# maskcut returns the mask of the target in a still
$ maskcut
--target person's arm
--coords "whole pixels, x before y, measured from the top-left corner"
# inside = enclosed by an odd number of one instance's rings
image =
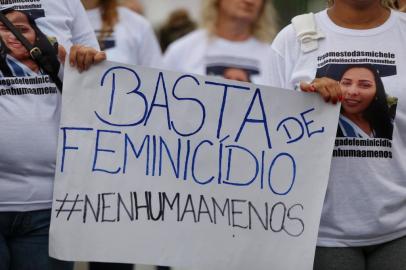
[[[137,64],[149,67],[162,68],[162,53],[157,39],[154,31],[150,23],[145,19],[141,16],[125,8],[120,8],[120,14],[124,17],[120,18],[127,21],[126,22],[131,27],[125,26],[132,30],[129,34],[132,38],[133,43],[132,44],[135,55],[134,56],[137,60]]]
[[[293,84],[291,79],[295,64],[292,60],[298,60],[294,56],[296,50],[298,49],[294,45],[296,38],[294,34],[292,26],[287,26],[279,32],[273,41],[270,47],[270,82],[272,86],[283,88],[287,89],[298,90],[297,86]]]
[[[284,88],[289,88],[287,85],[286,66],[286,61],[282,55],[271,46],[270,49],[270,84],[275,87]]]
[[[138,50],[139,58],[141,62],[141,65],[152,67],[161,68],[162,66],[162,53],[156,37],[151,26],[149,25],[145,29],[140,46],[140,49]]]
[[[89,21],[83,6],[79,0],[67,0],[68,4],[74,18],[71,26],[72,36],[72,41],[73,45],[70,49],[69,58],[70,66],[77,67],[80,72],[88,69],[91,65],[96,64],[106,59],[106,54],[101,51],[94,32]]]
[[[73,19],[70,26],[72,35],[71,40],[73,44],[80,44],[87,47],[91,47],[95,49],[100,50],[100,49],[94,30],[91,25],[84,8],[80,0],[65,0],[68,6],[70,12]]]
[[[301,50],[292,26],[288,26],[281,31],[275,39],[271,48],[271,85],[284,88],[300,90],[304,92],[318,92],[326,102],[331,102],[334,104],[342,100],[342,95],[340,86],[338,82],[332,79],[326,77],[320,78],[305,78],[299,83],[295,84],[292,81],[292,76],[299,57],[306,57]],[[309,76],[305,71],[302,75],[303,77]],[[302,69],[304,70],[309,67],[303,65]]]

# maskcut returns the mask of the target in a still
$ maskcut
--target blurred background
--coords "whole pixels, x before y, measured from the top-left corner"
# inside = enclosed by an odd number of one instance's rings
[[[166,20],[171,12],[180,8],[186,9],[189,13],[192,19],[199,22],[199,16],[200,12],[199,8],[201,0],[138,0],[140,4],[144,7],[144,16],[151,22],[155,29],[159,28]],[[288,24],[293,16],[311,11],[316,12],[326,7],[326,0],[274,0],[273,3],[277,11],[280,18],[280,25],[282,27]]]

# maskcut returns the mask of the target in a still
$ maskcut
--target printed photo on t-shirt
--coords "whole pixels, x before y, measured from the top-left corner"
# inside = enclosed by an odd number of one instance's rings
[[[60,64],[57,56],[58,52],[58,46],[55,38],[49,37],[44,34],[37,25],[35,21],[38,17],[42,17],[44,13],[42,9],[22,9],[25,7],[17,6],[5,7],[1,6],[1,12],[5,18],[6,22],[0,21],[0,95],[18,95],[33,94],[37,95],[52,94],[56,94],[57,90],[50,75],[57,76],[60,68]],[[22,39],[15,36],[14,31],[21,34]],[[11,27],[7,26],[9,21]],[[14,78],[19,77],[20,79]]]
[[[101,50],[107,50],[116,47],[116,39],[115,34],[112,30],[104,31],[100,30],[96,30],[95,33],[97,37],[99,44]]]
[[[206,57],[206,74],[214,76],[220,76],[227,79],[240,81],[247,82],[252,82],[252,77],[260,75],[259,63],[252,59],[245,59],[236,57],[224,56],[219,57]]]
[[[383,82],[381,78],[397,75],[396,65],[381,62],[388,60],[372,58],[363,63],[356,58],[336,58],[328,64],[325,59],[332,60],[332,58],[326,57],[319,57],[319,64],[322,59],[324,65],[319,65],[317,72],[316,77],[327,77],[337,81],[342,91],[343,97],[341,104],[341,109],[337,131],[336,148],[334,154],[336,156],[346,156],[338,154],[340,150],[339,146],[349,147],[355,157],[384,157],[391,158],[391,143],[393,136],[394,123],[396,115],[397,98],[388,95]],[[369,152],[364,147],[377,147]],[[382,151],[382,147],[388,147],[388,149]]]
[[[319,71],[317,75],[319,78],[323,72],[325,76],[334,79],[338,82],[343,94],[343,99],[341,103],[341,110],[339,123],[337,133],[337,137],[376,138],[383,138],[391,140],[393,132],[393,123],[396,113],[397,99],[387,95],[380,74],[389,74],[393,71],[393,67],[382,66],[370,64],[331,64],[323,70],[324,72]]]

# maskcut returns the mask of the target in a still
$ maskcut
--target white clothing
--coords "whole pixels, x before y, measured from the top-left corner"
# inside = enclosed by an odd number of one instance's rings
[[[48,75],[37,74],[29,71],[27,67],[21,64],[20,68],[26,72],[18,77],[0,77],[0,197],[0,212],[9,211],[27,211],[51,208],[56,154],[60,112],[60,97],[54,83],[50,82]],[[68,52],[72,44],[81,44],[98,48],[98,44],[93,31],[88,21],[83,7],[79,0],[46,0],[28,1],[9,4],[0,4],[1,8],[11,7],[30,10],[38,17],[35,21],[37,25],[46,35],[56,37],[58,41]],[[18,69],[19,61],[14,61],[15,67],[14,72]]]
[[[115,26],[112,33],[107,33],[104,39],[99,42],[106,44],[106,47],[101,46],[106,52],[108,60],[129,64],[146,66],[151,67],[161,67],[162,57],[160,48],[156,37],[150,23],[141,16],[124,7],[118,7],[118,16],[119,20]],[[98,36],[101,34],[102,23],[100,9],[96,7],[96,9],[87,10],[87,14],[94,30]]]
[[[406,15],[393,10],[388,20],[380,26],[369,30],[355,30],[339,27],[331,21],[326,11],[316,14],[317,27],[326,37],[318,41],[319,48],[309,53],[302,52],[292,25],[288,26],[279,33],[272,46],[273,52],[272,57],[273,69],[271,73],[272,85],[285,88],[295,89],[301,81],[311,81],[316,77],[328,76],[337,80],[337,71],[346,65],[365,63],[372,64],[379,70],[387,95],[398,98],[398,104],[393,124],[393,140],[379,139],[337,138],[331,169],[329,182],[320,225],[318,246],[335,246],[339,247],[372,245],[389,241],[406,235],[406,90],[406,25]]]
[[[200,29],[192,32],[176,41],[169,46],[164,56],[164,64],[165,68],[189,73],[193,73],[201,75],[216,75],[223,76],[224,72],[227,68],[235,68],[244,70],[249,76],[251,82],[259,84],[268,84],[270,68],[269,55],[270,51],[269,44],[260,41],[254,38],[239,42],[231,41],[214,36],[209,36],[208,31]]]
[[[366,138],[370,138],[374,137],[373,131],[371,134],[368,134],[359,127],[358,126],[358,125],[348,118],[341,114],[339,118],[338,127],[342,130],[344,138],[345,137],[349,137]]]

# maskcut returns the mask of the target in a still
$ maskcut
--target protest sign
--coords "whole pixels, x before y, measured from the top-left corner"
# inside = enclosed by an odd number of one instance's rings
[[[105,62],[82,74],[68,68],[65,77],[50,239],[50,255],[65,260],[121,262],[176,266],[188,269],[250,269],[311,270],[320,216],[327,183],[340,106],[327,105],[318,95],[285,90],[215,78],[117,64]]]

